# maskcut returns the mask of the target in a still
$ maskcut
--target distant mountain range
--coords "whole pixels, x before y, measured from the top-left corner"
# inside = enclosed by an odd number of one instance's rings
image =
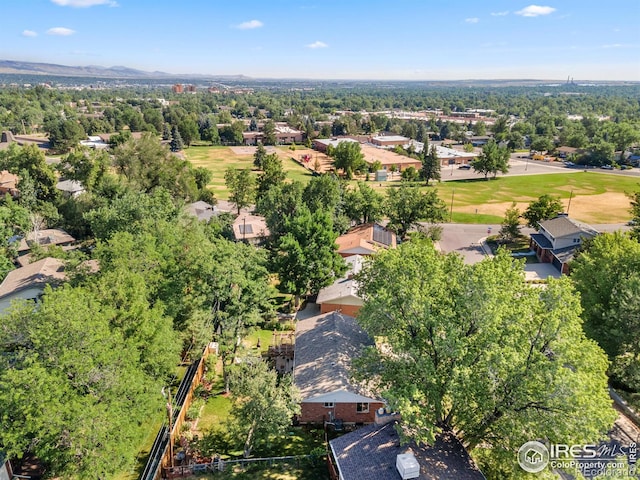
[[[70,66],[54,64],[4,60],[0,60],[0,74],[52,75],[56,76],[77,77],[89,77],[115,79],[133,79],[194,78],[245,79],[250,78],[242,75],[206,75],[196,74],[180,75],[157,71],[151,72],[120,66],[105,67],[99,66]]]

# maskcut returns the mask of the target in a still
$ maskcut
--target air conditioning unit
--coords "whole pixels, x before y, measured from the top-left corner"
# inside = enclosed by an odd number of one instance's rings
[[[409,453],[399,454],[398,453],[396,461],[396,467],[400,475],[403,480],[410,479],[418,478],[420,475],[420,466],[417,460],[413,454]]]

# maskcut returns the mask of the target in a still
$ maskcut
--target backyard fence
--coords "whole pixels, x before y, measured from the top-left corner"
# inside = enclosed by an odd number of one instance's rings
[[[223,471],[240,467],[243,470],[254,465],[272,466],[277,465],[287,465],[292,463],[298,465],[302,462],[307,461],[313,461],[318,458],[314,455],[300,455],[296,456],[289,456],[226,460],[219,460],[212,462],[187,465],[183,466],[171,467],[164,469],[167,479],[178,478],[191,475],[195,473],[201,473]]]
[[[159,430],[142,474],[139,480],[155,480],[160,477],[161,469],[171,468],[172,449],[168,447],[174,444],[184,422],[188,409],[191,405],[195,388],[200,384],[204,373],[206,357],[213,351],[207,346],[199,360],[195,361],[189,366],[174,398],[170,414],[172,428],[170,429],[166,422]]]

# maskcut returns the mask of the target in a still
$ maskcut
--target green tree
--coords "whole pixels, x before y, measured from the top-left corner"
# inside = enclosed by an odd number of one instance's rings
[[[413,240],[374,256],[357,277],[365,303],[357,320],[372,337],[385,339],[385,349],[369,348],[357,364],[358,378],[367,379],[379,388],[392,409],[402,414],[402,436],[431,443],[440,431],[453,432],[479,462],[487,478],[522,478],[516,459],[517,449],[531,438],[570,444],[596,443],[610,428],[617,415],[611,406],[606,377],[607,360],[600,348],[582,333],[579,300],[568,278],[550,281],[544,290],[526,284],[522,265],[502,250],[495,258],[467,266],[457,254],[441,255],[430,242]]]
[[[304,186],[298,181],[275,186],[267,191],[264,195],[257,199],[256,206],[256,211],[264,216],[272,238],[278,240],[285,232],[285,224],[288,219],[296,215],[300,208],[304,206],[302,198]]]
[[[437,147],[433,144],[431,148],[422,152],[422,167],[420,173],[428,186],[431,179],[439,181],[441,180],[441,163],[437,153]]]
[[[588,164],[598,166],[609,164],[613,163],[614,157],[615,149],[613,144],[604,140],[599,139],[588,146],[589,152],[586,159]]]
[[[265,122],[263,127],[264,143],[266,145],[277,145],[277,139],[275,131],[275,124],[272,119]]]
[[[513,240],[521,237],[520,212],[516,205],[516,202],[513,202],[510,208],[506,210],[505,214],[499,234],[500,238],[508,242],[514,241]]]
[[[335,231],[340,232],[345,231],[348,227],[348,220],[344,213],[344,183],[334,174],[330,174],[326,173],[312,178],[303,190],[302,199],[312,213],[318,210],[324,210],[332,213],[333,227]]]
[[[628,122],[615,123],[612,129],[611,135],[611,139],[615,146],[615,149],[624,153],[629,146],[640,141],[640,131],[637,126],[635,126]]]
[[[110,322],[116,314],[112,303],[102,304],[94,299],[86,289],[65,287],[52,292],[48,287],[37,308],[26,302],[0,318],[0,440],[4,451],[12,457],[20,458],[26,453],[34,454],[49,467],[50,473],[67,478],[106,478],[123,469],[131,468],[140,442],[146,433],[141,427],[160,406],[159,391],[162,380],[147,374],[140,368],[140,357],[137,348]]]
[[[337,252],[337,246],[335,242],[337,235],[334,231],[330,213],[320,209],[312,213],[307,207],[301,207],[296,215],[285,221],[284,229],[286,233],[278,240],[275,254],[273,261],[275,269],[279,276],[281,284],[286,291],[294,294],[296,306],[299,305],[300,297],[304,295],[317,293],[320,289],[331,284],[337,278],[345,272],[346,267],[342,258]]]
[[[198,126],[195,120],[190,117],[185,117],[178,125],[178,131],[179,131],[183,141],[187,146],[191,146],[193,142],[200,139],[200,135]]]
[[[418,180],[420,176],[420,172],[413,167],[414,166],[408,166],[401,174],[401,179],[404,181],[410,182],[414,182]]]
[[[543,152],[549,152],[555,148],[554,144],[552,139],[546,136],[538,135],[533,138],[530,145],[530,149],[534,151]]]
[[[18,235],[24,235],[29,232],[31,223],[29,217],[29,210],[19,205],[7,194],[0,204],[0,282],[4,279],[7,273],[15,268],[13,260],[17,255],[16,247],[16,243],[10,241],[11,237]]]
[[[505,147],[500,147],[492,138],[488,143],[483,146],[482,153],[477,159],[469,163],[475,171],[484,175],[486,180],[488,180],[488,175],[492,174],[495,179],[498,171],[503,173],[507,173],[509,169],[508,160],[509,162],[509,150]]]
[[[248,169],[235,169],[230,167],[225,172],[225,184],[230,193],[229,200],[236,205],[238,216],[240,213],[241,209],[248,207],[254,201],[255,195],[255,178]]]
[[[510,131],[507,116],[500,116],[496,121],[492,127],[492,131],[494,135],[495,141],[500,142],[506,140]]]
[[[170,148],[172,152],[177,152],[183,149],[184,143],[179,129],[177,126],[173,126],[171,133],[171,137]]]
[[[58,119],[51,122],[46,123],[44,127],[48,134],[51,148],[59,152],[64,153],[77,146],[80,140],[87,138],[84,129],[78,121],[71,119],[66,120],[62,119]]]
[[[537,229],[539,222],[555,218],[560,213],[563,211],[563,206],[559,199],[560,198],[555,198],[548,194],[544,194],[538,198],[538,200],[530,202],[528,207],[522,215],[527,222],[527,226],[531,228]]]
[[[349,219],[357,224],[375,222],[381,220],[384,212],[384,197],[364,182],[358,182],[355,188],[345,192],[344,197],[345,213]]]
[[[132,139],[124,144],[117,147],[113,150],[113,162],[117,171],[125,176],[129,184],[135,189],[145,192],[149,192],[158,187],[165,187],[174,197],[192,201],[198,198],[199,194],[195,179],[194,170],[191,163],[174,155],[150,133],[144,133],[140,139]]]
[[[263,159],[267,156],[267,152],[264,146],[261,142],[258,142],[253,158],[254,158],[253,163],[254,167],[260,170],[263,170]]]
[[[52,202],[56,200],[58,195],[56,188],[57,180],[55,173],[52,167],[47,164],[44,152],[38,148],[35,144],[31,144],[21,147],[14,143],[6,149],[0,151],[0,169],[6,170],[19,176],[20,180],[18,184],[18,189],[22,191],[25,178],[24,171],[28,174],[30,180],[34,199],[43,202]]]
[[[81,149],[68,154],[58,165],[58,170],[62,178],[77,181],[81,183],[86,191],[93,192],[97,186],[101,183],[105,175],[107,175],[111,166],[111,160],[107,152],[103,150],[87,150]]]
[[[175,204],[169,192],[162,188],[157,188],[150,194],[128,191],[123,195],[115,198],[108,204],[97,207],[84,214],[84,218],[88,223],[91,231],[96,238],[104,240],[110,238],[118,232],[126,231],[136,235],[142,233],[148,221],[154,221],[163,220],[167,221],[174,220],[178,217],[180,210]]]
[[[284,433],[291,423],[291,418],[300,411],[298,390],[293,386],[290,374],[279,379],[277,373],[273,370],[263,361],[258,358],[239,366],[233,371],[231,382],[231,390],[233,397],[233,407],[230,420],[230,430],[236,434],[243,442],[243,454],[245,458],[249,457],[255,445],[266,442],[275,435]]]
[[[443,201],[438,198],[436,190],[430,190],[426,192],[421,192],[419,188],[402,185],[400,188],[388,189],[387,194],[386,210],[389,221],[389,227],[395,231],[400,237],[405,237],[409,229],[418,225],[418,222],[423,221],[433,223],[443,221],[447,218],[446,206]]]
[[[265,155],[262,161],[262,173],[258,175],[257,182],[257,197],[264,195],[269,189],[284,182],[286,178],[286,173],[284,170],[282,162],[277,153]]]
[[[640,391],[640,306],[638,299],[640,292],[640,244],[621,232],[601,234],[589,241],[584,249],[571,264],[571,278],[580,293],[586,332],[592,338],[605,350],[612,362],[611,371],[613,378],[634,391]]]
[[[360,144],[356,142],[348,142],[344,141],[339,143],[333,150],[331,154],[334,160],[333,163],[335,168],[343,170],[344,173],[347,180],[351,180],[354,173],[359,173],[366,168],[366,164],[363,153],[362,155]]]
[[[631,207],[630,212],[632,215],[632,223],[634,224],[631,233],[632,237],[639,241],[640,241],[640,191],[629,194],[630,201]]]

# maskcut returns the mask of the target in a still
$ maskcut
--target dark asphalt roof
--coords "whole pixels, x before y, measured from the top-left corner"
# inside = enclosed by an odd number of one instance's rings
[[[355,393],[366,394],[351,384],[349,371],[351,360],[359,354],[365,346],[374,344],[370,337],[359,327],[355,318],[335,312],[332,312],[297,321],[296,332],[294,365],[294,383],[300,389],[303,400],[327,393],[343,389]]]
[[[464,448],[453,434],[447,433],[440,434],[432,446],[424,445],[419,447],[414,441],[400,447],[400,438],[394,427],[395,423],[389,423],[383,426],[370,425],[346,434],[331,441],[330,446],[337,464],[344,480],[397,480],[401,477],[396,468],[397,454],[412,453],[420,465],[420,475],[417,480],[486,480],[484,476],[477,468]]]

